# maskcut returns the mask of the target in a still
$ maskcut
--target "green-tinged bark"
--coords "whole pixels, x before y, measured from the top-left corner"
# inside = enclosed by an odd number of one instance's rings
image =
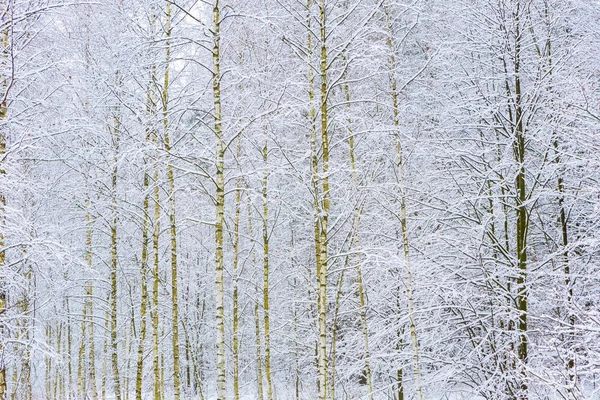
[[[179,334],[179,315],[178,290],[177,238],[175,189],[175,181],[171,153],[171,146],[169,134],[169,121],[168,94],[170,82],[169,70],[171,59],[171,5],[168,1],[166,4],[166,53],[164,82],[162,94],[164,134],[164,144],[167,155],[167,172],[169,207],[169,213],[171,256],[171,291],[172,313],[172,333],[173,365],[174,399],[179,400],[181,396]]]
[[[326,0],[320,0],[319,6],[320,54],[320,70],[321,88],[320,93],[322,165],[320,178],[322,189],[320,204],[320,230],[319,234],[320,264],[318,274],[319,289],[318,308],[318,329],[319,335],[318,354],[319,376],[319,400],[325,400],[327,396],[327,285],[328,263],[328,220],[330,211],[329,164],[328,97],[329,84],[328,79],[328,67],[326,23]]]
[[[7,104],[8,77],[2,75],[2,92],[0,92],[0,129],[0,159],[3,164],[6,153],[6,137],[2,125],[7,116],[8,109]],[[6,369],[4,342],[0,342],[0,400],[6,400],[7,394]],[[5,286],[0,277],[0,337],[4,337],[6,333],[4,324],[4,320],[6,311],[6,299]],[[2,33],[2,50],[0,68],[4,71],[8,65],[9,31],[8,26]],[[5,267],[6,258],[4,248],[5,242],[4,229],[0,229],[0,273]],[[5,194],[0,192],[0,227],[4,227],[4,217],[6,202]],[[4,167],[0,165],[0,175],[5,175]],[[5,275],[1,272],[0,276]]]
[[[220,27],[221,21],[219,0],[216,0],[213,6],[213,71],[214,131],[216,139],[216,196],[215,207],[216,211],[215,238],[216,252],[215,250],[216,278],[215,282],[216,288],[216,356],[217,378],[217,400],[227,400],[226,366],[225,328],[224,313],[224,274],[223,241],[224,214],[225,192],[224,165],[225,146],[222,127],[221,83],[220,40]]]
[[[345,273],[345,268],[341,273],[338,279],[334,308],[333,321],[331,345],[330,356],[331,360],[330,365],[331,363],[330,391],[330,399],[335,400],[335,393],[336,377],[337,373],[336,368],[337,346],[337,342],[339,330],[339,314],[343,292],[343,285]],[[348,258],[346,257],[345,267],[347,266]]]
[[[161,400],[162,396],[163,388],[161,384],[160,373],[159,344],[159,291],[160,275],[159,252],[160,230],[160,191],[159,184],[158,155],[156,152],[155,157],[155,168],[153,180],[154,186],[153,201],[154,199],[153,238],[153,261],[152,276],[153,280],[152,287],[152,347],[153,369],[153,388],[154,400]],[[155,143],[157,138],[155,133],[154,137]]]
[[[88,367],[86,361],[86,347],[93,338],[88,339],[88,333],[89,325],[93,322],[90,315],[93,289],[93,285],[91,281],[86,284],[86,288],[83,309],[83,316],[81,326],[81,333],[78,357],[77,390],[78,396],[82,397],[86,396],[88,383],[87,379],[88,377],[87,371]],[[90,213],[90,202],[88,198],[86,201],[86,234],[85,259],[88,272],[91,271],[93,263],[93,253],[92,249],[93,231],[91,225],[92,221]]]
[[[110,342],[109,338],[105,335],[104,339],[103,348],[103,359],[101,371],[101,399],[106,400],[107,396],[107,388],[108,370],[109,342]],[[109,309],[106,309],[104,316],[104,322],[105,320],[104,329],[104,333],[110,332],[110,314]],[[109,292],[106,300],[106,304],[109,304],[111,300],[110,297],[110,292]]]
[[[256,365],[257,375],[257,392],[258,396],[257,400],[264,400],[263,376],[262,355],[261,326],[260,321],[259,292],[259,287],[256,283],[256,298],[254,306],[255,328]],[[248,195],[247,202],[248,224],[249,234],[250,238],[254,241],[254,232],[252,220],[252,209],[250,197]],[[257,266],[256,253],[253,245],[251,252],[252,252],[252,266]]]
[[[114,116],[114,123],[111,130],[114,149],[113,167],[111,180],[112,184],[111,189],[112,198],[111,209],[112,215],[111,228],[111,252],[110,275],[110,289],[111,293],[110,300],[110,316],[111,320],[110,331],[111,362],[113,377],[114,393],[116,400],[121,400],[121,389],[118,356],[118,306],[117,287],[118,283],[117,279],[118,257],[118,215],[117,192],[120,131],[120,116],[117,109]]]
[[[240,224],[242,185],[241,179],[237,179],[237,184],[235,202],[234,230],[233,247],[233,342],[232,346],[233,356],[233,374],[234,396],[234,400],[240,400],[239,381],[239,376],[240,372],[239,365],[239,289],[239,271],[238,267],[239,261],[239,249],[240,235],[239,230]],[[241,140],[238,140],[237,153],[238,160],[241,154]]]
[[[148,166],[148,161],[146,156],[144,159],[144,169],[143,188],[144,192],[143,213],[142,236],[141,265],[141,293],[140,316],[140,333],[137,353],[135,390],[136,394],[136,400],[142,400],[144,359],[145,345],[148,324],[147,319],[148,297],[148,283],[149,269],[148,262],[149,232],[150,192]],[[154,104],[152,98],[151,83],[147,90],[147,101],[146,112],[149,117],[153,114]],[[148,126],[146,132],[146,144],[150,143],[152,136],[151,132],[152,128]]]
[[[269,293],[269,244],[268,221],[269,212],[268,203],[268,143],[266,138],[263,150],[263,160],[265,168],[263,176],[262,187],[263,211],[263,224],[262,228],[263,250],[263,301],[264,323],[265,351],[265,375],[267,386],[267,400],[273,400],[273,385],[271,375],[271,358],[270,335],[270,316]]]

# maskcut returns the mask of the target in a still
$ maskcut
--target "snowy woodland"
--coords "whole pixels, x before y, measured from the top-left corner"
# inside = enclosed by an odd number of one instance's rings
[[[359,400],[600,399],[600,2],[596,0],[0,0],[0,400]]]

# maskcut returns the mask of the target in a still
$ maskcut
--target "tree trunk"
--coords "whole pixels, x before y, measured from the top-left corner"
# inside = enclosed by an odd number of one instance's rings
[[[320,206],[321,215],[319,240],[320,256],[320,267],[318,271],[319,292],[318,307],[319,322],[318,327],[319,337],[318,354],[319,376],[319,400],[326,400],[327,393],[327,303],[328,225],[328,219],[330,211],[329,186],[329,143],[328,120],[328,65],[326,39],[326,0],[320,0],[319,7],[319,22],[321,47],[320,58],[320,67],[321,89],[320,97],[321,119],[322,172],[321,178],[322,190],[322,200]]]
[[[235,204],[234,231],[233,254],[233,342],[232,346],[234,367],[233,365],[234,400],[240,400],[239,383],[239,292],[239,271],[238,267],[239,261],[239,248],[240,236],[239,231],[241,207],[241,197],[242,193],[241,186],[242,182],[238,178],[236,191]],[[238,139],[237,154],[238,160],[241,155],[241,140]]]
[[[6,366],[4,354],[5,352],[4,344],[0,342],[0,400],[6,400],[7,395]],[[2,124],[6,118],[7,114],[8,77],[2,76],[2,93],[0,93],[0,124]],[[0,337],[4,337],[6,333],[4,324],[4,320],[6,311],[6,297],[5,286],[0,280]],[[0,67],[3,71],[8,67],[9,35],[8,25],[2,33],[2,50]],[[4,229],[0,229],[0,271],[5,268],[6,256],[4,248],[5,244]],[[5,129],[0,129],[0,158],[3,164],[6,151],[6,142]],[[0,193],[0,227],[4,227],[4,217],[6,202],[6,198],[4,193]],[[0,165],[0,175],[5,175],[4,167]],[[9,12],[7,7],[6,13]]]
[[[174,400],[179,400],[181,395],[180,370],[179,329],[178,281],[177,250],[177,235],[175,210],[176,206],[175,197],[175,181],[171,153],[171,147],[169,133],[169,124],[168,93],[170,81],[169,80],[169,69],[171,58],[171,49],[170,45],[171,33],[171,5],[168,1],[166,4],[166,53],[164,82],[162,96],[163,107],[164,139],[164,144],[167,155],[167,174],[168,186],[170,234],[171,248],[171,290],[172,312],[172,337],[173,361]]]
[[[332,400],[335,400],[336,370],[337,341],[339,328],[338,319],[339,321],[339,313],[341,302],[341,298],[343,294],[343,285],[345,273],[345,269],[342,270],[338,279],[337,286],[334,309],[333,320],[332,334],[330,355],[331,363],[330,361],[331,366],[330,389],[330,395]],[[345,267],[347,267],[348,257],[346,257]]]
[[[112,128],[114,152],[112,179],[112,200],[111,209],[112,213],[111,234],[111,248],[110,289],[111,293],[110,300],[110,313],[111,323],[110,327],[111,361],[113,376],[114,391],[116,400],[121,400],[121,390],[118,359],[118,330],[117,321],[118,317],[117,280],[118,256],[117,248],[118,232],[118,214],[117,193],[119,141],[120,127],[120,117],[117,113],[114,117],[114,125]]]
[[[270,316],[269,293],[269,245],[268,222],[268,144],[266,138],[263,150],[263,160],[265,169],[264,171],[262,185],[263,211],[263,224],[262,228],[263,248],[263,301],[264,323],[265,351],[265,375],[267,386],[267,400],[273,400],[273,387],[271,375],[271,358],[270,335]]]
[[[149,163],[146,156],[144,159],[144,174],[143,187],[144,193],[143,214],[142,237],[141,266],[141,294],[140,317],[140,336],[137,354],[136,377],[136,400],[142,400],[145,343],[147,335],[147,320],[148,292],[148,278],[149,274],[148,261],[149,233],[149,223],[150,195],[149,184],[150,178],[148,172]],[[153,78],[148,86],[147,93],[147,103],[146,108],[147,116],[150,117],[154,112],[154,105],[151,87]],[[152,126],[146,127],[146,145],[150,144],[152,137]],[[155,67],[152,67],[152,75],[154,76]]]
[[[415,320],[415,312],[413,292],[413,282],[406,209],[406,187],[404,179],[404,167],[402,149],[399,130],[400,123],[399,118],[399,105],[396,72],[396,61],[391,22],[391,18],[387,1],[384,6],[388,28],[388,36],[387,41],[390,53],[390,81],[393,110],[393,118],[396,153],[396,173],[398,186],[400,190],[400,221],[402,236],[402,246],[404,257],[404,264],[406,275],[405,281],[410,334],[413,351],[413,370],[415,385],[415,389],[417,400],[423,400],[421,382],[420,359],[420,353]],[[398,380],[398,396],[403,398],[404,392],[401,379]],[[403,372],[399,370],[397,374],[401,378]],[[402,291],[401,286],[397,290]]]
[[[263,400],[264,398],[263,378],[262,355],[262,348],[260,323],[259,300],[259,287],[256,283],[256,299],[254,307],[255,327],[256,364],[257,374],[257,388],[258,400]],[[248,221],[249,235],[252,241],[254,239],[254,234],[251,211],[251,200],[248,195],[247,202]],[[256,253],[253,246],[252,249],[252,265],[256,267]]]
[[[312,0],[307,0],[307,18],[306,22],[307,28],[307,34],[308,72],[310,120],[311,172],[311,179],[313,195],[313,218],[314,232],[315,254],[315,272],[317,284],[316,288],[317,296],[317,311],[320,303],[320,289],[319,285],[321,272],[320,224],[320,210],[319,195],[320,191],[319,186],[319,165],[317,145],[316,111],[315,98],[316,97],[315,78],[313,68],[313,58],[314,54],[313,47],[313,34],[311,29],[312,21],[311,9],[312,5]],[[319,338],[317,338],[316,347],[316,354],[317,376],[319,376],[319,357],[318,348]]]
[[[515,15],[515,38],[514,61],[514,117],[513,126],[515,138],[514,145],[514,151],[515,161],[518,167],[518,171],[516,179],[516,211],[517,215],[516,230],[516,245],[518,265],[518,276],[516,282],[517,297],[516,299],[519,316],[517,326],[519,334],[517,348],[517,353],[521,366],[521,399],[527,399],[526,367],[528,358],[528,340],[527,336],[528,324],[528,300],[527,277],[528,260],[527,247],[527,238],[529,219],[526,203],[527,199],[526,184],[525,153],[526,146],[520,72],[522,31],[521,24],[521,4],[518,0]]]
[[[225,146],[222,128],[221,90],[220,83],[221,78],[220,67],[220,11],[219,0],[216,0],[213,7],[213,89],[214,111],[214,130],[216,138],[216,200],[215,204],[216,212],[215,234],[216,248],[215,256],[216,270],[216,355],[217,377],[217,400],[227,400],[226,366],[225,330],[224,317],[224,269],[223,246],[224,209],[225,195],[224,164]]]
[[[351,243],[351,249],[356,252],[356,258],[357,288],[359,297],[361,324],[364,345],[365,369],[364,371],[370,400],[374,400],[370,358],[369,339],[366,308],[366,301],[365,288],[363,284],[362,263],[360,240],[361,207],[358,203],[353,210],[353,229]],[[349,154],[352,177],[353,189],[358,192],[358,176],[356,167],[355,138],[350,127],[348,129],[350,135],[349,140]],[[348,111],[350,111],[350,104],[351,99],[349,86],[347,78],[347,70],[346,72],[346,81],[344,85],[345,99],[346,99]],[[345,53],[343,58],[347,59]],[[348,121],[349,125],[352,122]]]

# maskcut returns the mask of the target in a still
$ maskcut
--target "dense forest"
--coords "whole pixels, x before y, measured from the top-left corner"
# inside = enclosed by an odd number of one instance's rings
[[[600,399],[600,1],[589,0],[0,0],[0,400],[252,400]]]

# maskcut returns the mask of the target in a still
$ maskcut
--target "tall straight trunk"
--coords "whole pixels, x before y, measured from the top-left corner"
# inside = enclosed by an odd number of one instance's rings
[[[262,354],[261,330],[259,305],[258,284],[256,284],[256,299],[254,308],[255,326],[255,336],[256,358],[257,380],[257,392],[258,396],[257,400],[263,400],[264,398],[263,377]],[[250,239],[254,241],[254,230],[253,228],[251,210],[252,210],[250,197],[248,195],[247,200],[248,226]],[[256,253],[253,246],[252,249],[252,265],[255,267],[257,263],[256,258]]]
[[[402,236],[402,249],[404,257],[404,267],[406,274],[404,285],[406,289],[407,306],[409,319],[409,329],[413,353],[413,370],[416,396],[418,400],[423,400],[421,381],[420,356],[420,351],[415,320],[415,306],[414,304],[412,266],[411,262],[406,205],[406,185],[404,177],[404,164],[402,146],[400,138],[399,101],[396,74],[397,67],[389,7],[387,1],[384,4],[384,10],[386,17],[388,34],[387,41],[390,53],[390,84],[393,109],[393,117],[396,157],[396,169],[397,183],[400,190],[400,221]],[[402,377],[402,370],[397,371],[398,379],[398,399],[404,398],[404,391]],[[397,290],[402,291],[401,285]]]
[[[137,353],[135,386],[136,400],[142,400],[143,378],[144,355],[145,347],[145,342],[147,335],[147,316],[148,294],[148,219],[146,215],[148,211],[149,201],[149,195],[146,194],[144,202],[144,217],[142,239],[141,274],[140,327],[140,333]],[[147,185],[148,181],[147,174],[145,174],[144,185]]]
[[[16,302],[16,308],[21,316],[14,321],[14,329],[15,343],[22,343],[18,346],[14,347],[16,356],[14,366],[12,370],[12,378],[11,399],[30,400],[32,396],[32,390],[30,378],[30,374],[31,370],[30,365],[30,329],[29,324],[31,317],[30,301],[29,294],[33,288],[30,287],[32,275],[31,268],[25,260],[22,274],[26,281],[26,290]],[[22,249],[22,254],[23,260],[27,259],[26,249]]]
[[[268,205],[268,139],[265,139],[265,143],[263,149],[263,160],[265,169],[263,175],[262,188],[263,210],[263,224],[262,228],[263,248],[263,300],[265,349],[265,375],[267,386],[267,400],[273,400],[273,385],[271,375],[271,358],[270,335],[270,316],[269,293],[269,244],[268,221],[269,212]]]
[[[508,253],[507,242],[502,240],[498,235],[499,230],[497,227],[499,220],[496,210],[496,205],[495,198],[500,197],[501,199],[500,203],[503,208],[507,205],[504,199],[504,189],[501,188],[502,198],[495,193],[491,179],[485,179],[485,188],[487,192],[487,198],[488,202],[486,211],[489,219],[486,235],[493,242],[492,252],[491,257],[497,265],[500,258],[504,255]],[[494,362],[501,373],[505,373],[510,365],[509,352],[499,352],[496,350],[498,346],[495,336],[491,338],[490,351],[493,356]],[[493,327],[497,323],[502,331],[511,325],[501,316],[496,323],[496,317],[492,318]],[[504,392],[506,396],[514,396],[509,385],[504,384],[498,387],[498,390]],[[474,332],[470,327],[469,336],[474,347],[478,346]],[[506,288],[500,286],[503,290],[504,302],[507,302],[506,298],[511,298],[505,294],[510,292],[510,287],[508,283]],[[491,293],[496,292],[495,284],[487,282],[486,285]],[[483,130],[480,130],[479,135],[481,142],[485,143],[486,139]],[[488,163],[484,167],[485,174],[488,174],[491,170]],[[497,171],[498,176],[502,181],[502,174]],[[490,299],[490,307],[496,307]],[[498,156],[495,160],[499,162],[502,159]],[[500,139],[495,146],[500,147]]]
[[[67,315],[67,324],[66,329],[67,333],[66,354],[68,355],[67,368],[67,387],[66,391],[67,399],[71,399],[73,384],[72,386],[73,370],[73,365],[72,361],[74,357],[73,358],[72,351],[72,323],[70,309],[70,300],[68,296],[66,299],[66,306],[65,311]]]
[[[98,400],[98,395],[96,381],[94,319],[94,285],[91,279],[86,285],[83,309],[82,330],[80,341],[78,375],[78,388],[80,397],[84,398],[91,392],[91,400]],[[86,199],[86,218],[85,216],[86,230],[85,258],[87,269],[90,274],[93,270],[93,221],[90,209],[91,203],[89,196]],[[86,72],[91,62],[89,51],[89,38],[85,46],[85,60]],[[86,97],[83,108],[88,118],[90,106],[89,101]],[[85,15],[89,19],[89,10]],[[87,142],[83,145],[87,148]],[[86,33],[89,35],[89,28]],[[89,185],[86,180],[86,187]]]
[[[569,244],[568,223],[566,208],[564,203],[565,189],[563,176],[559,175],[557,179],[559,214],[562,246],[563,248],[562,259],[564,275],[564,281],[567,294],[567,320],[569,327],[569,340],[572,341],[575,339],[575,316],[572,309],[573,304],[573,288],[568,248]],[[576,380],[575,361],[573,355],[570,353],[566,363],[567,372],[569,383],[574,385]],[[558,139],[555,139],[553,144],[556,152],[556,157],[555,162],[560,165],[560,160]]]
[[[0,342],[0,400],[6,400],[7,394],[5,351],[3,344]],[[2,76],[2,91],[0,94],[0,126],[6,118],[8,110],[7,106],[8,76]],[[0,70],[5,71],[8,66],[9,46],[9,31],[8,26],[2,33],[2,50],[0,66]],[[4,324],[4,320],[6,311],[6,297],[5,286],[0,279],[0,336],[4,337],[6,333]],[[6,256],[4,248],[5,242],[4,229],[0,229],[0,271],[5,268]],[[4,160],[6,152],[6,138],[4,129],[0,129],[0,159]],[[6,202],[5,194],[0,192],[0,228],[3,228]],[[5,175],[5,169],[0,164],[0,175]],[[7,16],[9,12],[7,4],[3,4],[7,14]]]
[[[234,395],[234,400],[240,400],[239,381],[239,286],[239,271],[238,267],[239,261],[239,248],[240,236],[239,231],[241,207],[241,197],[242,193],[241,186],[241,179],[237,179],[237,184],[235,202],[234,232],[233,247],[233,342],[232,346],[233,358],[233,373]],[[238,138],[237,153],[238,160],[241,155],[241,140]]]
[[[202,386],[202,380],[198,366],[198,361],[196,356],[196,352],[191,342],[190,335],[186,325],[184,321],[183,326],[186,339],[186,345],[189,350],[189,364],[188,368],[190,375],[189,377],[192,390],[193,395],[199,394],[199,400],[204,400],[204,396]],[[201,315],[204,316],[204,310],[205,304],[203,300],[201,307],[198,300],[196,306],[198,310],[201,310]]]
[[[566,312],[567,320],[569,327],[569,342],[575,340],[575,316],[572,309],[573,291],[569,252],[568,248],[569,244],[569,235],[567,211],[565,204],[565,187],[563,174],[559,171],[557,179],[559,218],[561,237],[561,242],[563,249],[561,256],[561,261],[563,265],[564,279],[567,301]],[[552,41],[549,37],[546,42],[546,48],[548,60],[547,73],[551,82],[548,88],[548,92],[552,95],[553,87],[552,83],[554,68],[553,62]],[[570,350],[566,363],[567,375],[570,386],[574,386],[576,382],[575,360]],[[559,136],[555,130],[553,133],[553,147],[555,154],[554,162],[560,168],[561,162]],[[544,12],[546,20],[550,21],[549,3],[544,2]],[[569,387],[568,391],[572,394],[573,388]]]
[[[163,388],[161,385],[159,355],[159,289],[160,275],[159,252],[160,230],[160,215],[161,211],[160,198],[158,159],[158,153],[155,153],[154,180],[154,191],[153,195],[154,199],[153,238],[153,261],[152,276],[153,280],[152,287],[152,346],[153,368],[153,384],[154,400],[161,400]],[[155,144],[158,138],[156,134],[154,134]]]
[[[295,342],[294,351],[295,377],[294,381],[295,395],[295,400],[300,400],[301,374],[299,362],[300,355],[298,331],[298,319],[297,304],[294,304],[293,315],[294,337],[294,344]],[[291,249],[294,249],[294,232],[292,228],[291,233]],[[291,261],[292,270],[297,266],[297,264],[294,256],[292,256]],[[295,292],[298,285],[297,278],[294,278],[294,282],[293,287]]]
[[[110,316],[111,320],[110,331],[111,355],[111,361],[113,377],[114,391],[116,400],[121,400],[121,389],[118,358],[118,307],[117,286],[118,250],[117,246],[118,234],[118,215],[117,192],[118,170],[119,153],[120,117],[116,110],[112,130],[114,151],[111,192],[112,196],[111,213],[112,211],[111,234],[111,252],[110,275],[110,289],[111,293],[110,300]]]
[[[185,342],[185,357],[186,363],[185,374],[186,380],[185,384],[188,392],[192,386],[192,370],[193,362],[191,357],[190,346],[191,346],[185,325],[185,321],[189,319],[189,285],[187,285],[187,290],[185,303],[185,317],[182,326],[184,330]],[[188,271],[189,274],[189,268]]]
[[[264,398],[263,376],[262,357],[262,344],[261,337],[260,320],[260,316],[258,298],[254,308],[255,324],[255,335],[256,357],[257,379],[257,388],[258,400],[263,400]]]
[[[124,386],[124,400],[130,400],[131,391],[132,373],[131,375],[132,367],[132,355],[134,354],[133,347],[134,342],[137,338],[137,334],[135,326],[136,321],[135,318],[135,312],[132,306],[130,310],[131,314],[130,322],[128,325],[128,330],[130,330],[126,333],[125,344],[125,354],[127,355],[126,359],[124,379],[123,388]]]
[[[55,378],[54,397],[57,399],[62,399],[66,397],[65,390],[65,378],[64,369],[59,367],[60,373],[55,373]],[[61,320],[57,328],[56,341],[56,352],[59,354],[63,354],[64,348],[63,332],[65,325]]]
[[[518,170],[516,178],[516,211],[517,215],[516,230],[516,245],[518,265],[518,273],[516,281],[516,301],[519,314],[517,325],[518,332],[517,355],[522,365],[519,367],[521,371],[521,399],[527,399],[526,365],[528,358],[528,340],[527,336],[528,324],[528,303],[527,276],[528,261],[527,248],[527,237],[529,218],[526,203],[527,199],[526,186],[525,151],[526,146],[523,104],[520,72],[522,31],[521,22],[521,2],[518,0],[516,5],[515,18],[514,77],[514,115],[513,128],[515,137],[514,146],[514,155]]]
[[[171,283],[172,317],[172,337],[173,361],[174,399],[179,400],[181,395],[180,370],[179,329],[178,283],[177,248],[177,242],[175,188],[175,181],[171,154],[171,147],[169,133],[169,124],[168,93],[170,81],[169,80],[169,69],[171,58],[171,49],[170,45],[171,33],[171,5],[168,1],[166,4],[166,63],[162,96],[163,108],[164,138],[164,144],[167,155],[167,177],[168,183],[169,213],[171,251]]]
[[[361,325],[361,329],[363,337],[365,365],[364,370],[369,396],[369,400],[374,400],[371,368],[370,363],[369,335],[368,330],[366,307],[366,290],[363,282],[361,249],[360,242],[361,207],[358,203],[353,210],[353,227],[351,247],[356,252],[355,259],[356,259],[357,287],[359,298]],[[358,176],[356,166],[355,141],[355,137],[350,127],[348,129],[350,134],[349,141],[349,154],[352,177],[352,182],[355,190],[358,192]],[[347,70],[346,73],[346,81],[344,85],[345,98],[347,103],[347,108],[350,116],[351,102],[350,90],[347,78]]]
[[[81,333],[78,357],[78,367],[77,390],[79,397],[86,397],[88,382],[86,355],[85,351],[87,342],[89,325],[93,322],[90,315],[90,303],[92,300],[93,285],[91,281],[86,284],[83,311],[83,316],[81,326]],[[93,264],[93,252],[92,248],[93,232],[91,224],[92,220],[89,209],[90,207],[90,202],[87,198],[86,203],[87,210],[85,219],[86,223],[86,234],[85,257],[88,272],[91,271]]]
[[[46,399],[51,400],[52,398],[51,372],[52,368],[51,362],[51,358],[49,354],[46,354],[44,358],[45,358],[45,369],[44,373],[45,377],[45,391]],[[50,324],[47,324],[45,328],[45,335],[46,341],[50,346],[51,342],[52,330]],[[1,400],[7,400],[5,398]]]
[[[104,339],[103,348],[103,361],[101,371],[101,399],[106,400],[107,383],[108,375],[108,362],[109,338],[105,335]],[[105,320],[104,329],[104,333],[110,332],[110,310],[107,308],[104,314],[104,322]],[[110,297],[110,291],[107,297],[106,303],[109,304],[111,300]]]
[[[339,328],[339,314],[343,292],[343,285],[345,273],[345,268],[344,268],[340,274],[338,280],[334,308],[333,321],[331,345],[330,355],[331,363],[330,361],[331,366],[330,389],[330,399],[335,400],[336,371],[337,343]],[[347,268],[348,258],[346,257],[345,267]]]
[[[32,368],[31,367],[31,347],[27,344],[26,344],[22,361],[20,381],[20,385],[22,392],[22,400],[33,400],[33,387],[31,377]],[[29,294],[26,294],[23,300],[22,308],[25,319],[23,322],[23,338],[24,342],[29,344],[32,337],[30,322],[32,315],[32,309]],[[31,285],[32,281],[32,272],[30,268],[25,274],[28,285]],[[30,290],[35,290],[35,287],[28,286]]]
[[[315,251],[315,267],[317,286],[316,285],[317,299],[317,310],[320,303],[320,289],[319,285],[321,266],[320,229],[319,179],[319,165],[317,143],[316,109],[315,100],[316,95],[315,76],[313,69],[313,59],[314,55],[313,44],[312,21],[311,8],[313,4],[313,0],[307,0],[307,18],[306,22],[307,30],[307,54],[309,94],[310,122],[311,171],[311,180],[313,195],[313,220]],[[317,376],[319,369],[318,346],[319,338],[317,338],[316,345],[316,356]]]
[[[215,235],[216,247],[215,256],[216,278],[215,282],[216,290],[216,356],[217,378],[217,400],[227,400],[226,366],[225,330],[224,315],[224,271],[223,248],[224,207],[225,197],[224,163],[225,147],[222,128],[221,88],[220,83],[221,78],[220,51],[220,25],[221,21],[219,0],[215,0],[213,8],[213,71],[214,131],[216,138],[216,200],[215,204],[216,212]]]
[[[148,161],[146,156],[144,159],[144,168],[143,189],[145,194],[144,198],[143,207],[142,242],[141,259],[141,293],[140,316],[140,335],[137,353],[136,374],[136,400],[142,400],[144,359],[145,343],[147,335],[147,327],[148,285],[148,277],[149,273],[148,262],[149,232],[149,209],[150,197],[149,184],[150,178],[148,172]],[[151,82],[148,87],[147,92],[147,106],[146,110],[149,118],[153,114],[154,104],[152,97]],[[146,144],[150,143],[152,134],[151,133],[152,128],[149,126],[146,132]]]
[[[319,400],[325,400],[327,395],[327,289],[328,225],[328,219],[330,211],[329,186],[329,143],[328,120],[328,92],[329,88],[328,79],[328,63],[326,39],[326,0],[320,0],[319,7],[320,49],[320,67],[321,89],[320,97],[321,123],[322,174],[320,178],[322,187],[322,198],[320,204],[321,212],[319,241],[320,255],[320,265],[318,277],[319,287],[318,310],[319,319],[318,326],[319,337],[318,352],[319,378]]]
[[[565,285],[567,293],[567,318],[570,330],[570,340],[574,340],[575,332],[575,316],[571,308],[573,304],[573,290],[568,247],[569,243],[568,222],[566,208],[564,202],[565,190],[564,183],[564,179],[561,174],[557,180],[557,184],[559,196],[558,202],[559,206],[559,215],[562,245],[564,250],[562,256],[564,267],[563,269],[564,273]],[[568,378],[571,383],[575,383],[575,361],[573,355],[570,354],[567,361]],[[556,163],[560,165],[559,147],[558,140],[555,138],[554,145],[556,152]]]

